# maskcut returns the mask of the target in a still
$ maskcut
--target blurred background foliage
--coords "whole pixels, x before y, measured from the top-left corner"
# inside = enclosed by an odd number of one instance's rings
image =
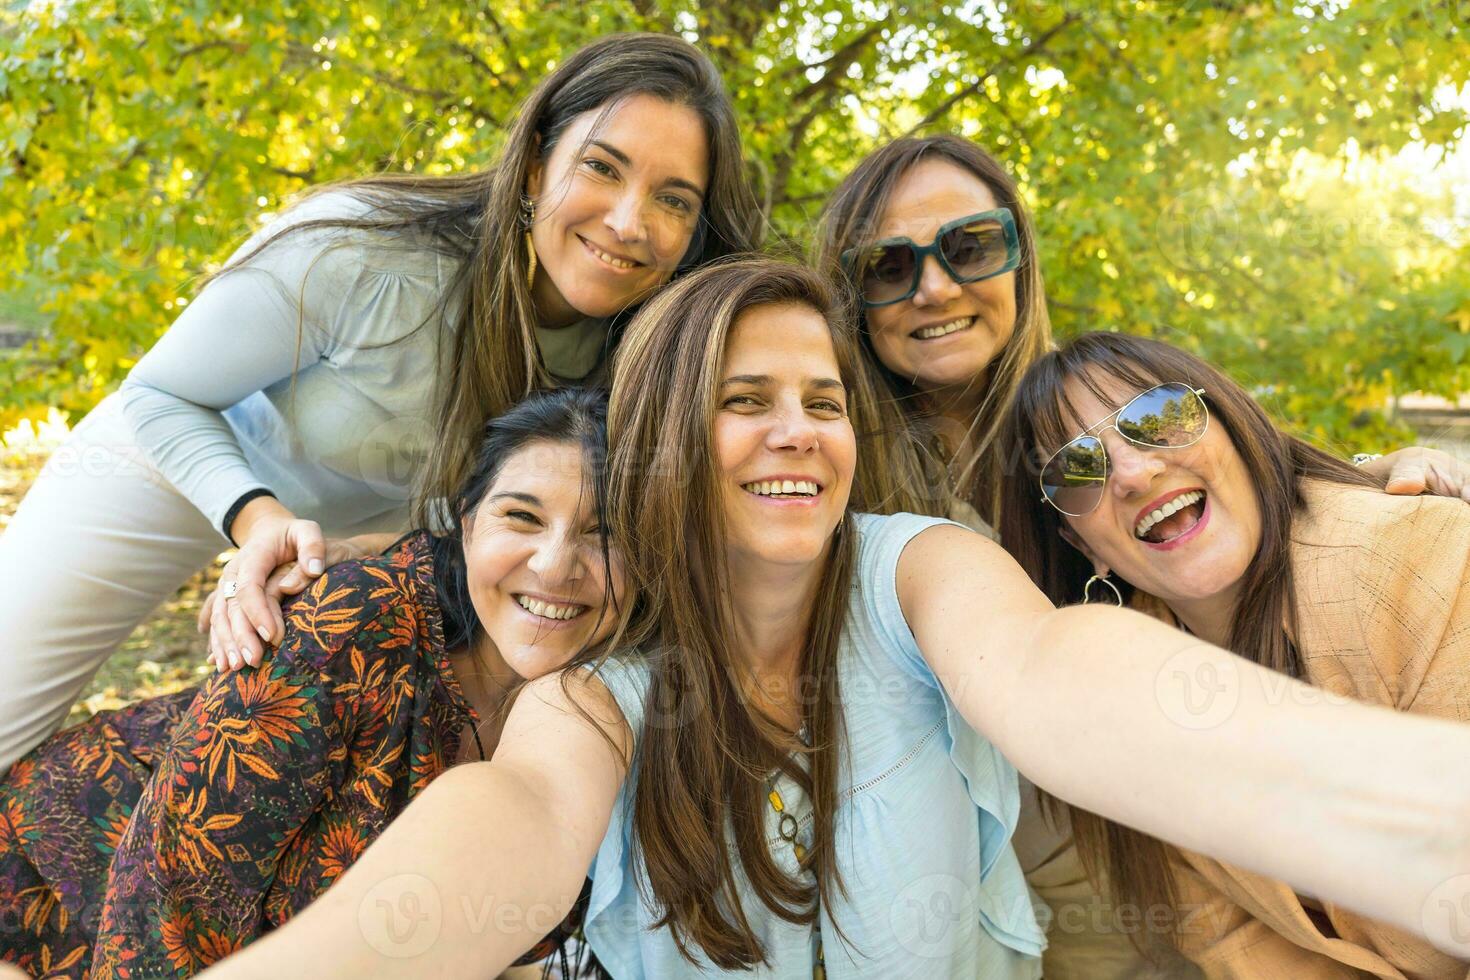
[[[0,358],[0,431],[59,406],[76,419],[116,385],[211,272],[255,226],[309,185],[387,168],[438,174],[491,162],[515,104],[559,59],[586,40],[614,30],[675,31],[702,45],[722,67],[742,117],[752,169],[775,235],[805,243],[827,191],[870,149],[899,134],[952,129],[976,140],[1010,166],[1034,211],[1057,333],[1116,328],[1179,341],[1235,373],[1296,430],[1351,451],[1408,435],[1384,408],[1404,391],[1453,396],[1470,388],[1470,153],[1459,150],[1470,109],[1470,0],[1260,0],[1100,0],[1091,3],[982,0],[944,5],[866,0],[536,0],[250,0],[14,0],[0,9],[0,319],[28,343]]]

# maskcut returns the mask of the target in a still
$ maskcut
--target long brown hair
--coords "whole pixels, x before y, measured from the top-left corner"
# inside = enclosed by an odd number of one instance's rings
[[[458,280],[422,327],[437,316],[454,327],[443,356],[444,376],[436,379],[435,427],[415,491],[414,523],[431,528],[444,522],[437,503],[451,498],[464,479],[486,419],[504,412],[529,393],[556,384],[541,360],[534,333],[534,309],[528,282],[531,260],[519,222],[520,202],[532,164],[546,159],[574,118],[633,95],[646,94],[694,109],[705,123],[711,179],[695,236],[680,268],[691,268],[730,253],[750,251],[760,243],[761,219],[747,177],[734,109],[716,67],[699,49],[677,37],[647,33],[612,34],[580,47],[540,82],[520,106],[497,161],[489,169],[460,175],[430,176],[386,173],[324,185],[310,192],[345,191],[372,207],[364,217],[305,220],[271,236],[224,271],[236,269],[283,236],[309,229],[339,229],[406,234],[462,263]]]
[[[835,285],[807,267],[766,257],[715,262],[658,293],[632,321],[615,357],[609,423],[608,516],[612,537],[623,545],[630,586],[640,604],[625,622],[616,645],[648,659],[652,672],[648,712],[637,738],[634,839],[647,868],[651,901],[685,957],[697,948],[724,970],[765,964],[766,954],[741,904],[736,875],[743,868],[760,903],[786,921],[808,924],[841,885],[832,844],[841,720],[836,661],[854,563],[852,533],[839,529],[829,553],[801,655],[802,709],[811,740],[809,774],[788,760],[801,747],[747,697],[732,639],[736,635],[729,595],[721,485],[711,432],[726,344],[742,312],[772,303],[798,303],[820,312],[829,324],[861,456],[888,431],[872,419],[878,409],[852,387],[860,361]],[[815,889],[787,876],[773,859],[764,836],[765,776],[782,769],[801,784],[814,805],[813,844],[802,865],[818,874]],[[860,471],[847,512],[864,507],[872,494]]]
[[[1003,545],[1055,605],[1079,602],[1092,564],[1061,537],[1062,515],[1042,501],[1037,481],[1039,465],[1076,433],[1078,416],[1064,388],[1068,380],[1085,387],[1106,404],[1113,399],[1107,383],[1143,390],[1162,383],[1183,382],[1205,390],[1212,423],[1224,427],[1248,474],[1261,517],[1261,542],[1244,573],[1227,646],[1231,651],[1288,676],[1301,677],[1304,668],[1289,635],[1295,624],[1294,577],[1288,546],[1295,512],[1304,505],[1302,482],[1311,479],[1381,489],[1381,484],[1344,462],[1279,429],[1241,386],[1200,358],[1163,342],[1117,333],[1087,333],[1037,361],[1022,378],[999,439],[1007,458],[1029,462],[1008,475],[1002,486],[1001,536]],[[1162,841],[1068,804],[1067,810],[1084,864],[1096,882],[1107,885],[1119,907],[1146,909],[1173,907],[1175,894]],[[1126,604],[1136,593],[1128,582],[1117,581]],[[1048,796],[1045,808],[1054,816],[1060,811],[1058,801]]]
[[[823,209],[815,250],[817,268],[849,283],[840,261],[842,253],[853,248],[863,251],[874,242],[893,190],[906,173],[923,160],[941,159],[977,176],[1015,220],[1021,255],[1015,275],[1016,320],[1012,336],[990,367],[985,396],[965,438],[974,455],[951,466],[955,485],[988,523],[997,522],[1004,459],[995,449],[1003,416],[1026,369],[1052,345],[1051,329],[1033,224],[1012,179],[999,162],[971,141],[951,134],[896,139],[867,156],[838,186]],[[863,348],[876,367],[890,395],[902,403],[916,420],[933,419],[933,406],[927,404],[911,378],[901,377],[879,361],[866,326],[866,318],[858,317]],[[941,453],[942,449],[931,436],[930,450]]]

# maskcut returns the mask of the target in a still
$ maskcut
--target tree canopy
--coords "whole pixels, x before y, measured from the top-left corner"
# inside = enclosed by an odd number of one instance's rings
[[[864,154],[896,135],[952,129],[979,142],[1011,168],[1034,212],[1057,333],[1116,328],[1180,342],[1232,372],[1299,431],[1362,449],[1394,432],[1378,410],[1392,394],[1418,389],[1447,395],[1470,389],[1470,281],[1465,274],[1470,207],[1447,162],[1470,116],[1470,4],[1463,0],[1096,0],[981,0],[943,5],[869,0],[577,0],[485,0],[460,5],[418,0],[34,0],[0,9],[0,295],[23,287],[41,298],[52,320],[28,356],[6,362],[0,424],[53,403],[81,413],[115,385],[211,272],[260,221],[309,185],[384,169],[442,173],[489,164],[518,100],[567,53],[591,38],[622,29],[676,32],[701,45],[720,64],[735,100],[762,201],[776,234],[805,244],[825,195]]]

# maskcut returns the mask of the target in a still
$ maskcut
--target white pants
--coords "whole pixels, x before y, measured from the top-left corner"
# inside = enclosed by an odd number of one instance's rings
[[[102,663],[159,604],[231,544],[151,464],[137,445],[115,394],[87,415],[48,461],[0,538],[0,733],[0,774],[62,724],[77,697]]]

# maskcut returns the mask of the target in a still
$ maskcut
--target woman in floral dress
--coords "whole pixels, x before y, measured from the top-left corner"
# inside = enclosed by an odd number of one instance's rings
[[[441,538],[420,530],[403,537],[379,556],[336,565],[285,607],[286,636],[258,668],[217,675],[201,687],[103,713],[48,740],[14,766],[0,788],[0,957],[39,977],[188,977],[284,922],[328,888],[414,797],[457,760],[491,755],[509,691],[598,646],[615,625],[622,566],[599,527],[600,482],[593,464],[605,454],[605,395],[574,388],[534,396],[488,424],[476,464],[454,503],[457,531]],[[525,961],[551,954],[580,920],[576,909]]]

